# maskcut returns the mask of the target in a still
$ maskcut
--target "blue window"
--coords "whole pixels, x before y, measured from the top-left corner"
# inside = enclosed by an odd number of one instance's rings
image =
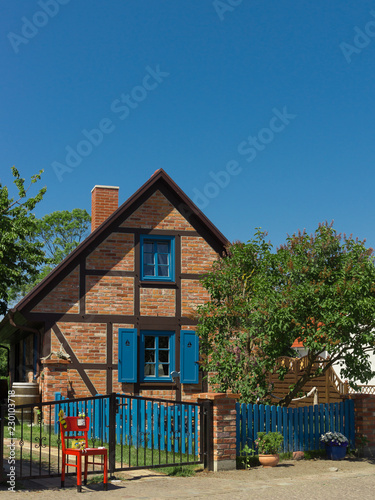
[[[141,280],[174,281],[174,237],[166,236],[155,236],[141,235]]]
[[[171,381],[170,373],[174,370],[175,332],[171,331],[141,331],[141,357],[140,370],[141,380],[146,381]]]

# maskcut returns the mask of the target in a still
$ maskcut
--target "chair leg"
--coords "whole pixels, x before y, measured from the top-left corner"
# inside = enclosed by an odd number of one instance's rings
[[[108,490],[108,478],[107,461],[107,454],[105,454],[104,457],[104,467],[103,478],[104,490]]]
[[[81,461],[81,454],[77,456],[77,491],[80,492],[82,491],[82,478]]]
[[[63,454],[62,457],[62,466],[61,483],[61,488],[64,488],[65,486],[65,466],[66,468],[65,462],[66,464],[65,454]]]
[[[87,485],[87,478],[88,462],[88,457],[89,456],[85,455],[84,462],[84,485]]]

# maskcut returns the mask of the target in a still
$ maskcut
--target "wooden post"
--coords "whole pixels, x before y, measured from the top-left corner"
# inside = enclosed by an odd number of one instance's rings
[[[330,401],[330,392],[329,388],[330,382],[329,375],[329,371],[327,370],[325,374],[325,396],[326,400],[325,403],[329,403]]]

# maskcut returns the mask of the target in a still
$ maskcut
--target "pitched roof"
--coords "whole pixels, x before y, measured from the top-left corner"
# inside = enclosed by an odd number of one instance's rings
[[[223,235],[171,178],[163,169],[159,169],[131,196],[58,265],[12,309],[13,313],[24,309],[39,296],[52,284],[60,280],[62,275],[68,274],[77,264],[80,257],[85,253],[89,253],[103,240],[107,237],[115,226],[119,218],[128,217],[132,213],[147,199],[157,190],[160,190],[191,224],[200,233],[204,233],[205,238],[217,252],[221,254],[225,249],[229,242]],[[0,330],[1,330],[7,315],[0,324]]]

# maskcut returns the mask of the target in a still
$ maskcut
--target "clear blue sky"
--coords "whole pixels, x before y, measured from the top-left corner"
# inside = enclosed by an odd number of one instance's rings
[[[319,0],[312,1],[208,0],[59,0],[2,0],[0,21],[1,93],[0,182],[11,184],[10,166],[15,165],[26,178],[44,168],[43,182],[48,192],[36,212],[38,217],[56,210],[85,208],[90,212],[91,190],[95,184],[120,186],[120,202],[124,201],[159,168],[163,168],[193,200],[199,191],[206,197],[198,202],[207,216],[231,240],[248,240],[258,226],[264,228],[275,246],[285,241],[286,234],[301,229],[314,230],[320,221],[335,219],[335,229],[363,238],[375,248],[374,199],[375,161],[375,1],[350,2]],[[84,135],[101,126],[105,133],[91,134],[92,145]],[[83,154],[67,158],[67,148]],[[60,168],[60,180],[53,166]],[[229,168],[231,174],[217,174]]]

